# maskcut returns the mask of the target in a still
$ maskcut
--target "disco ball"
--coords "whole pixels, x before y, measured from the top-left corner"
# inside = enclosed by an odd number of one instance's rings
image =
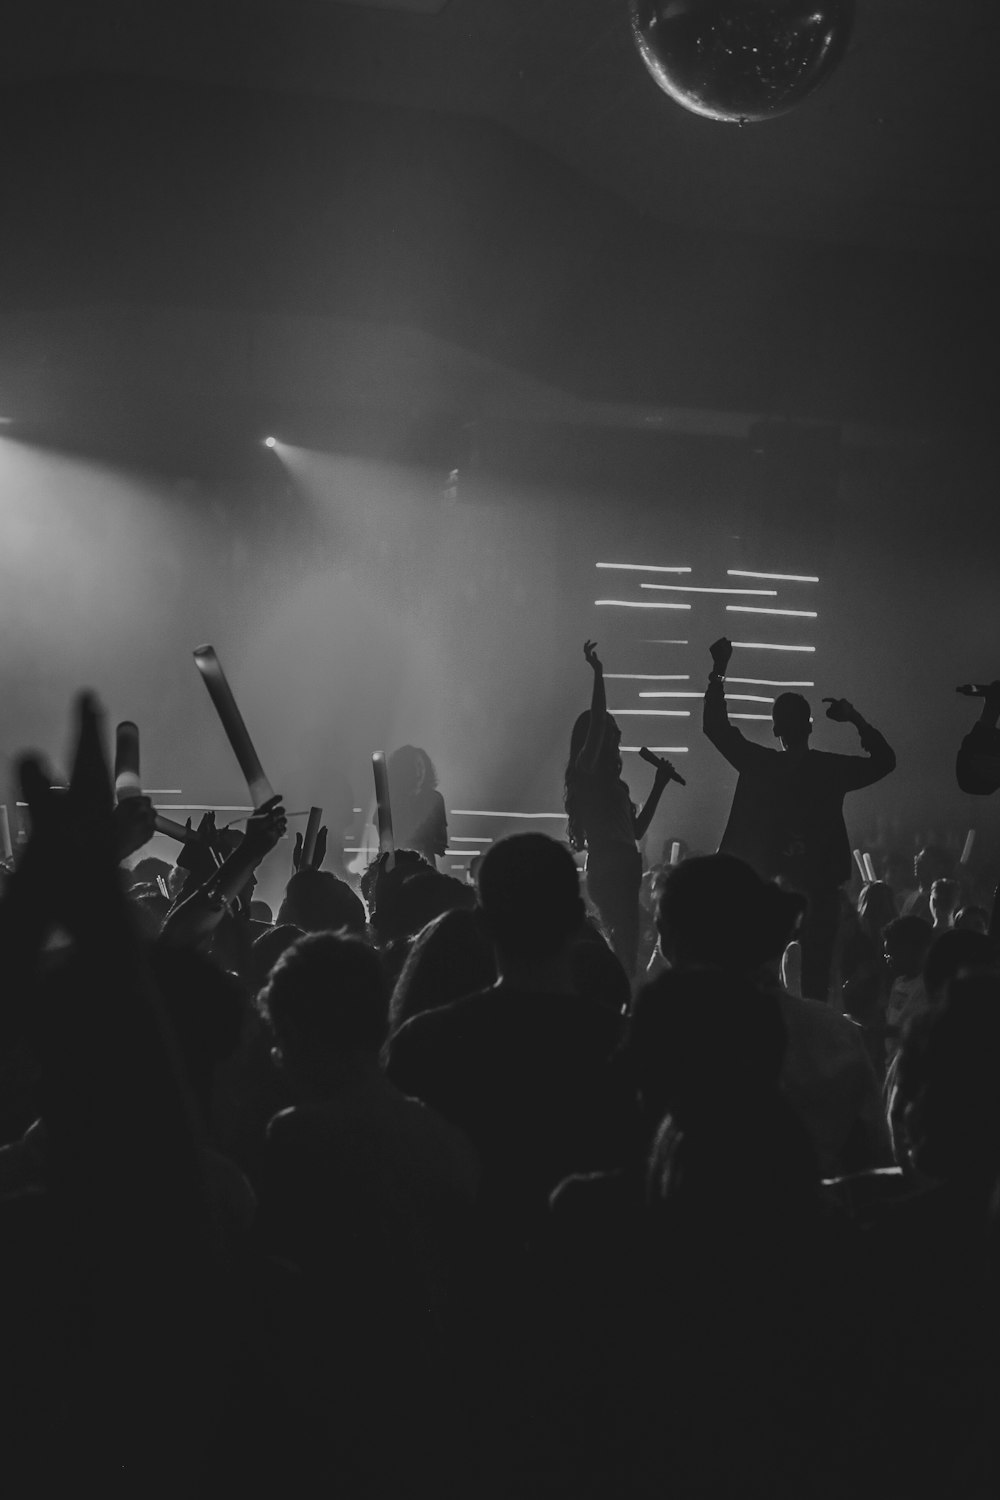
[[[630,0],[634,40],[648,70],[662,90],[686,109],[713,120],[741,124],[760,121],[789,111],[825,81],[840,62],[850,37],[854,14],[854,0]]]

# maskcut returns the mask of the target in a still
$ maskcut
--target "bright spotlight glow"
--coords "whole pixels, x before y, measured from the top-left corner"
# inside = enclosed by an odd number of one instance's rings
[[[594,601],[596,606],[607,606],[646,609],[660,609],[689,610],[693,607],[688,603],[660,601],[630,601],[614,599],[599,599]]]
[[[787,645],[775,643],[743,642],[732,641],[733,648],[745,649],[768,650],[815,653],[816,647],[809,645]]]
[[[820,581],[817,576],[809,575],[788,575],[780,573],[770,573],[731,569],[727,569],[727,576],[773,581],[816,583]]]
[[[712,587],[641,582],[642,589],[665,591],[686,592],[694,592],[704,594],[777,597],[777,590],[773,589]]]
[[[277,439],[273,436],[270,435],[265,437],[263,441],[265,446],[273,450],[277,445]]]
[[[595,566],[600,569],[628,571],[644,571],[657,573],[680,574],[690,574],[692,570],[690,567],[684,567],[644,565],[639,565],[628,563],[620,563],[598,562]]]
[[[742,612],[759,614],[817,619],[817,612],[814,611],[728,604],[726,608],[727,612]]]

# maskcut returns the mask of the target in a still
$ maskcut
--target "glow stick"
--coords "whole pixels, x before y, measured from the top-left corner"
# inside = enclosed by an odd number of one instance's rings
[[[264,772],[215,651],[209,644],[195,649],[193,655],[245,779],[255,809],[261,807],[273,797],[273,790]]]
[[[691,567],[662,566],[654,565],[640,565],[629,563],[596,562],[596,568],[626,571],[639,571],[675,574],[688,574],[692,571]]]
[[[181,824],[157,814],[154,821],[155,831],[184,844],[197,842],[197,837],[194,831],[188,829]]]
[[[676,867],[679,863],[680,859],[680,842],[674,841],[671,846],[669,862],[672,867]]]
[[[975,830],[970,828],[967,833],[960,860],[960,864],[964,866],[968,864],[972,851],[976,835]]]
[[[377,806],[377,819],[380,854],[388,854],[387,868],[394,868],[395,855],[388,776],[384,753],[380,751],[373,753],[372,760]]]
[[[0,837],[2,844],[3,857],[7,862],[13,859],[13,851],[7,806],[3,803],[0,807]]]
[[[877,878],[872,859],[870,853],[866,852],[863,855],[863,862],[864,868],[868,882],[876,884]]]
[[[140,772],[140,746],[138,725],[131,721],[122,721],[117,725],[114,773],[114,786],[116,802],[142,795]]]
[[[865,868],[860,850],[854,849],[853,856],[863,883],[868,884]]]
[[[726,605],[726,612],[733,612],[785,616],[814,619],[818,617],[816,611],[799,610],[769,607],[738,605]]]
[[[322,815],[322,809],[312,805],[309,811],[307,824],[303,840],[301,867],[307,869],[311,868]]]

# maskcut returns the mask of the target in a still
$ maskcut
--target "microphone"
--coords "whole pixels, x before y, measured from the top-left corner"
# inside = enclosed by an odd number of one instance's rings
[[[642,746],[638,753],[640,759],[657,768],[659,768],[664,764],[663,760],[646,747]],[[672,770],[671,775],[671,779],[676,781],[683,786],[686,786],[686,781],[677,772]]]

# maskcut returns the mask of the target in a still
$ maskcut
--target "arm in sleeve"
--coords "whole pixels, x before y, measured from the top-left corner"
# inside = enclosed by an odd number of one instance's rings
[[[735,769],[741,770],[750,759],[755,748],[729,721],[722,680],[713,676],[709,680],[704,699],[703,718],[703,728],[705,735]]]
[[[840,757],[844,791],[857,790],[876,783],[896,769],[896,755],[880,732],[859,716],[855,722],[859,732],[862,748],[866,753],[866,758],[855,756]]]

